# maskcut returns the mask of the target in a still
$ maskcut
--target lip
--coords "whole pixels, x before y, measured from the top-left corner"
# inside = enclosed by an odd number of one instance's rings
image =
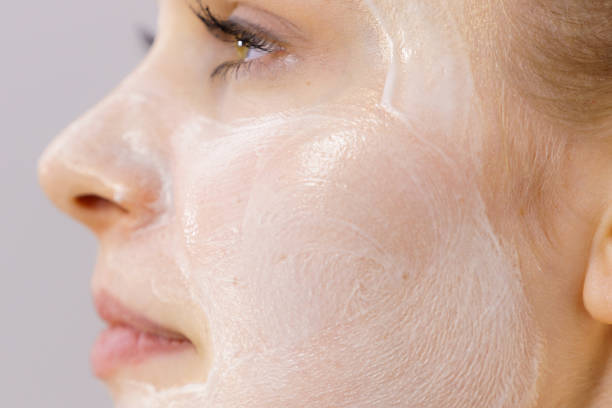
[[[92,348],[90,357],[93,371],[98,378],[106,378],[114,374],[118,369],[139,364],[159,356],[177,353],[193,348],[191,341],[183,335],[179,333],[166,328],[133,311],[128,308],[115,298],[106,292],[101,292],[94,297],[95,306],[100,317],[108,323],[108,328],[101,333]]]

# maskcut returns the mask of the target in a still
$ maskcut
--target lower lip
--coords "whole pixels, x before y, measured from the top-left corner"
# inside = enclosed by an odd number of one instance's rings
[[[142,332],[127,326],[114,326],[101,333],[94,345],[91,354],[91,361],[94,374],[101,379],[110,376],[119,368],[138,364],[157,356],[181,352],[192,347],[192,343],[185,339],[173,339],[154,334]]]

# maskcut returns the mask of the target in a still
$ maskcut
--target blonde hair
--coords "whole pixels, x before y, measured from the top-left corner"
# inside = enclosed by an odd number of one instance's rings
[[[503,50],[501,66],[508,81],[535,109],[544,113],[556,121],[582,129],[598,129],[612,120],[612,0],[520,0],[516,1],[502,1],[498,40],[505,43],[499,44]]]
[[[526,235],[534,248],[545,246],[552,248],[562,239],[549,218],[561,212],[565,166],[572,156],[569,151],[573,139],[601,139],[612,145],[612,0],[465,0],[462,25],[466,42],[470,48],[472,68],[483,111],[489,121],[487,125],[486,175],[499,174],[499,178],[487,196],[487,201],[499,206],[494,210],[501,214],[519,213],[528,231]]]

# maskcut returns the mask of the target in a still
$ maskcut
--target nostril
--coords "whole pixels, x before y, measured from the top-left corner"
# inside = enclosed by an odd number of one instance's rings
[[[105,211],[103,210],[118,209],[127,213],[127,210],[119,205],[107,199],[97,195],[93,194],[88,194],[86,195],[81,195],[74,198],[75,203],[81,208],[88,210]]]

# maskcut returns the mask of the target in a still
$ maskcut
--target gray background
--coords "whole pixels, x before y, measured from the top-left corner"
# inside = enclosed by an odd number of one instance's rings
[[[0,133],[4,148],[0,150],[1,211],[0,256],[2,279],[0,286],[0,407],[84,407],[91,408],[112,407],[104,387],[90,373],[89,350],[102,326],[94,312],[89,291],[89,281],[95,260],[96,242],[87,230],[53,208],[38,187],[36,175],[36,161],[46,144],[72,120],[110,91],[142,58],[145,52],[138,35],[138,27],[145,26],[154,30],[157,4],[155,0],[107,0],[101,1],[56,0],[52,1],[2,1],[0,24]]]

